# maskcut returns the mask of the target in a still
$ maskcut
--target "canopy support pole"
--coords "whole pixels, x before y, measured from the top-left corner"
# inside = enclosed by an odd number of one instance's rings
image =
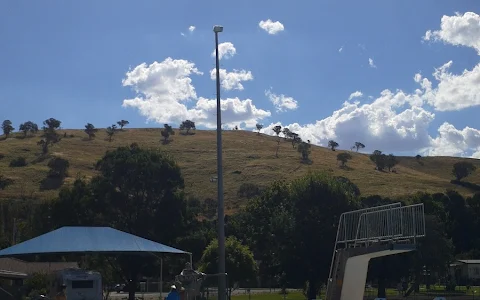
[[[161,257],[160,260],[161,265],[160,276],[160,299],[164,300],[163,299],[163,257]]]

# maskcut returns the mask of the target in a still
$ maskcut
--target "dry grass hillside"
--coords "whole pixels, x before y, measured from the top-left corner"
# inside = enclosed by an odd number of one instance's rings
[[[224,131],[223,137],[224,149],[224,175],[227,210],[235,209],[243,200],[236,194],[242,183],[254,183],[260,186],[266,186],[275,179],[289,179],[299,177],[311,170],[321,170],[346,177],[358,185],[363,195],[379,194],[385,196],[397,196],[421,191],[430,192],[442,192],[449,188],[458,190],[465,195],[471,195],[472,191],[450,183],[452,165],[462,159],[447,157],[425,157],[418,161],[412,157],[401,157],[395,173],[381,172],[377,171],[367,155],[351,152],[353,158],[348,164],[349,168],[340,168],[335,156],[342,150],[332,151],[326,148],[313,146],[311,154],[312,164],[301,163],[300,154],[292,147],[291,143],[281,140],[278,158],[274,157],[278,138],[244,131]],[[134,142],[143,147],[159,149],[171,153],[181,167],[185,180],[187,193],[203,199],[208,197],[216,198],[216,183],[209,180],[216,174],[216,131],[198,131],[193,135],[180,135],[178,130],[168,145],[161,144],[160,129],[127,129],[116,134],[112,142],[107,142],[105,130],[100,130],[94,140],[86,140],[86,134],[80,130],[60,130],[61,134],[67,133],[68,138],[64,138],[50,149],[50,156],[62,156],[70,161],[69,175],[64,184],[69,184],[78,176],[90,177],[95,174],[93,165],[107,150],[129,145]],[[40,190],[40,182],[46,177],[48,159],[39,159],[41,150],[37,143],[39,136],[21,138],[21,133],[16,136],[0,140],[0,153],[3,157],[0,161],[0,175],[13,179],[15,183],[0,192],[0,199],[16,199],[23,196],[45,199],[54,197],[59,190]],[[10,161],[20,156],[26,157],[28,165],[23,167],[9,167]],[[480,184],[480,170],[465,179],[471,182]],[[471,160],[479,168],[480,160]]]

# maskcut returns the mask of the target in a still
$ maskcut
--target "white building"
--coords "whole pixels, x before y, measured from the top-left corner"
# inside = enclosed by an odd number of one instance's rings
[[[480,260],[458,260],[451,264],[450,265],[450,275],[456,279],[457,284],[463,284],[467,285],[467,284],[471,285],[480,283]]]

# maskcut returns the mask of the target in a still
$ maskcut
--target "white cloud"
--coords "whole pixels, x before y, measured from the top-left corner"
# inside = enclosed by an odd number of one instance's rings
[[[190,30],[188,31],[192,33],[196,28],[196,27],[192,25],[193,26],[189,26],[188,30]]]
[[[431,82],[420,74],[415,74],[414,79],[420,86],[412,93],[406,93],[400,90],[393,92],[385,89],[372,103],[364,103],[347,101],[330,116],[312,123],[302,125],[297,123],[282,125],[297,133],[305,140],[309,139],[312,143],[326,146],[330,139],[336,140],[342,149],[349,149],[357,140],[366,145],[366,153],[377,149],[389,153],[419,153],[423,155],[440,155],[480,157],[480,130],[468,127],[460,130],[448,123],[444,123],[438,130],[438,134],[433,138],[429,133],[429,128],[436,115],[422,107],[425,100],[434,96]],[[272,128],[282,123],[273,123],[263,129],[264,133],[273,134]],[[357,91],[349,96],[350,100],[362,93]]]
[[[236,49],[232,43],[230,42],[223,42],[225,43],[221,43],[218,45],[219,53],[219,59],[225,58],[226,59],[232,58],[235,54],[236,56]],[[213,57],[215,57],[216,54],[214,49],[211,55]]]
[[[444,15],[441,20],[440,30],[434,31],[428,30],[422,38],[427,41],[443,41],[443,42],[458,46],[465,46],[475,48],[480,56],[480,16],[473,12],[467,12],[462,15],[458,13],[454,16],[448,16]]]
[[[244,88],[241,82],[244,81],[249,81],[253,80],[253,76],[251,71],[241,70],[233,70],[232,72],[228,72],[224,69],[219,69],[221,85],[225,90],[243,90]],[[210,76],[212,80],[216,80],[216,69],[212,69],[210,72]]]
[[[298,108],[298,102],[293,97],[289,97],[282,94],[278,95],[274,93],[270,89],[265,91],[265,94],[273,104],[276,109],[277,112],[283,112],[287,110],[294,110]]]
[[[216,100],[197,97],[197,95],[190,76],[203,74],[195,66],[195,64],[186,60],[168,58],[161,62],[154,62],[149,65],[144,63],[127,72],[123,82],[123,86],[130,86],[137,94],[136,98],[124,100],[122,106],[137,108],[141,115],[145,116],[149,121],[154,121],[161,124],[166,123],[179,123],[186,119],[190,119],[201,125],[211,128],[216,127]],[[221,100],[222,117],[224,125],[245,123],[249,127],[254,127],[257,122],[271,115],[270,112],[257,108],[251,99],[228,98]],[[196,101],[190,108],[186,105],[192,100]]]
[[[462,74],[455,75],[447,71],[452,66],[452,60],[439,68],[435,70],[434,75],[435,79],[439,82],[437,88],[432,92],[433,96],[429,97],[428,101],[436,110],[445,111],[459,110],[474,106],[480,105],[480,64],[476,65],[472,70],[464,70]]]
[[[480,105],[480,64],[478,64],[470,70],[464,70],[461,74],[455,75],[448,71],[454,61],[450,61],[436,69],[433,75],[438,82],[437,88],[433,89],[428,95],[426,99],[436,110],[443,111],[459,110],[474,106]],[[423,39],[429,41],[442,41],[446,43],[458,46],[465,46],[475,48],[480,56],[480,16],[472,12],[467,12],[462,15],[457,13],[455,16],[442,16],[440,30],[434,31],[427,31]]]
[[[261,29],[265,30],[268,34],[273,35],[274,35],[282,31],[284,31],[284,25],[278,21],[275,21],[275,22],[270,19],[265,20],[267,21],[260,21],[259,24],[258,24]]]
[[[341,46],[338,51],[340,54],[343,50],[343,46]]]
[[[369,66],[373,68],[376,68],[376,64],[375,66],[373,59],[371,58],[368,59],[369,62]]]
[[[360,91],[355,91],[354,93],[350,94],[349,98],[347,99],[349,100],[353,100],[351,99],[362,97],[363,95],[364,94]]]
[[[439,136],[432,140],[432,148],[428,150],[428,155],[437,155],[460,156],[470,156],[480,158],[480,130],[468,127],[466,127],[462,130],[457,129],[451,124],[445,121],[438,129]]]

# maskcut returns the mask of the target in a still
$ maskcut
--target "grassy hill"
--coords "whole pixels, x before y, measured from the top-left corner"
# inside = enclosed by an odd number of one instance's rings
[[[353,159],[348,163],[349,169],[341,169],[335,157],[342,150],[332,151],[326,148],[313,146],[311,156],[312,164],[301,163],[299,154],[290,143],[282,140],[279,151],[279,158],[274,157],[278,138],[244,131],[223,131],[225,197],[227,210],[233,210],[244,201],[236,195],[241,183],[254,183],[260,186],[266,186],[275,179],[289,179],[301,176],[310,170],[323,170],[336,175],[345,176],[358,185],[363,195],[379,194],[385,196],[397,196],[421,191],[430,192],[443,192],[448,188],[457,190],[465,195],[473,194],[471,190],[451,184],[451,170],[454,163],[464,159],[447,157],[423,157],[419,163],[414,157],[401,157],[395,173],[382,172],[376,171],[368,155],[352,152]],[[127,129],[116,134],[112,142],[107,142],[105,130],[100,130],[94,140],[88,140],[83,130],[60,130],[61,134],[67,133],[68,138],[64,138],[50,149],[50,156],[60,156],[69,160],[70,164],[69,176],[64,183],[69,184],[78,176],[92,177],[95,173],[94,163],[103,156],[106,151],[121,146],[127,146],[134,142],[138,143],[141,147],[160,149],[173,155],[181,167],[185,180],[187,193],[204,199],[208,197],[216,199],[216,183],[209,180],[216,174],[216,131],[198,131],[193,135],[180,135],[177,131],[168,145],[161,144],[160,128],[153,129]],[[33,196],[42,199],[53,198],[59,190],[40,190],[40,182],[46,177],[48,159],[39,159],[41,150],[37,143],[39,136],[21,138],[22,134],[0,141],[0,153],[4,156],[0,161],[0,174],[15,180],[14,184],[0,191],[0,199],[8,199]],[[28,164],[24,167],[9,167],[10,161],[20,156],[25,157]],[[480,183],[480,172],[476,172],[466,179],[471,182]],[[480,167],[480,160],[470,160],[475,166]]]

